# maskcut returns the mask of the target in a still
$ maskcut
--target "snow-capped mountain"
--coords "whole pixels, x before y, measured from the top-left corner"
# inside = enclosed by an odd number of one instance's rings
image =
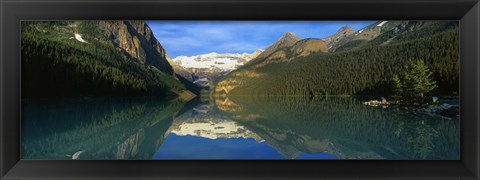
[[[229,53],[221,54],[214,52],[206,54],[191,56],[179,56],[171,60],[176,63],[180,66],[184,68],[207,69],[213,68],[217,68],[223,71],[230,71],[235,69],[243,65],[250,60],[257,56],[263,50],[258,50],[251,54],[245,53],[241,54],[237,53],[233,54],[234,53]]]
[[[247,53],[224,53],[222,54],[214,52],[206,54],[197,55],[193,56],[179,56],[170,60],[170,62],[174,69],[176,73],[183,77],[200,86],[208,88],[217,79],[225,75],[229,72],[236,69],[245,64],[252,59],[258,56],[264,50],[257,50],[251,54]]]

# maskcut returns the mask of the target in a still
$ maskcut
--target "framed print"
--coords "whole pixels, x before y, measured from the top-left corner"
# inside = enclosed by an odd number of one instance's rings
[[[394,1],[390,2],[312,1],[128,1],[6,1],[1,1],[1,133],[1,177],[5,179],[56,178],[132,178],[238,179],[272,178],[298,179],[305,178],[362,179],[380,178],[401,179],[475,179],[479,177],[478,91],[480,4],[476,0],[453,1]]]
[[[414,160],[460,160],[459,96],[459,21],[208,21],[133,21],[21,21],[22,88],[21,131],[21,159],[49,160],[75,159],[86,160],[153,160],[157,159],[186,160],[202,160],[303,159],[314,160],[327,159]]]

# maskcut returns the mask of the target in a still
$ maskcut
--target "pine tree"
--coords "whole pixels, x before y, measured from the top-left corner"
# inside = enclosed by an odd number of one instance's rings
[[[403,90],[402,89],[402,84],[399,77],[396,75],[394,75],[392,79],[392,94],[391,98],[397,101],[399,101],[402,97]]]
[[[433,81],[431,77],[432,73],[425,64],[423,60],[419,60],[415,61],[409,60],[407,64],[406,69],[401,80],[396,76],[392,79],[393,83],[393,97],[401,98],[401,102],[410,105],[422,105],[425,99],[425,95],[429,93],[437,87],[436,82],[437,81]]]

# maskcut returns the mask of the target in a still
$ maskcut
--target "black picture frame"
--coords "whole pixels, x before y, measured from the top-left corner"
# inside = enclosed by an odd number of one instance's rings
[[[0,54],[0,108],[1,122],[0,175],[0,179],[58,179],[75,178],[82,179],[93,178],[116,179],[232,179],[388,179],[476,179],[480,177],[479,115],[480,91],[479,87],[480,53],[480,1],[474,0],[322,0],[197,0],[82,0],[0,0],[0,39],[1,43]],[[105,161],[84,160],[80,161],[62,160],[20,160],[20,20],[106,20],[116,20],[164,19],[173,20],[399,20],[403,19],[414,20],[460,20],[461,50],[460,112],[461,118],[461,160],[447,161],[401,161],[379,160],[298,161],[233,161],[229,160],[211,161],[143,161],[125,160]]]

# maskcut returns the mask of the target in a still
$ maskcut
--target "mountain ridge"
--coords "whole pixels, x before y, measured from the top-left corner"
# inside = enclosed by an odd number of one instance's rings
[[[152,31],[144,21],[136,21],[96,21],[97,25],[112,42],[116,47],[120,48],[133,57],[131,58],[136,58],[138,62],[142,64],[147,63],[154,65],[157,68],[169,74],[173,74],[173,71],[170,65],[166,59],[166,54],[165,50],[158,40],[154,36]]]
[[[269,56],[279,49],[282,48],[291,46],[297,42],[301,40],[301,38],[291,32],[286,32],[278,39],[272,44],[268,46],[265,50],[254,59],[250,62],[256,62],[259,60],[257,59],[262,59],[267,57]]]
[[[192,96],[199,93],[199,89],[178,77],[166,59],[165,50],[154,36],[151,30],[144,21],[41,21],[35,22],[22,22],[22,75],[25,79],[22,84],[24,97],[29,98],[93,96],[142,96],[183,97]],[[54,81],[51,77],[55,77]]]
[[[234,71],[218,81],[212,93],[219,96],[238,95],[303,95],[307,96],[326,95],[366,95],[379,94],[385,96],[389,95],[389,79],[393,75],[401,72],[408,59],[414,54],[417,59],[424,60],[433,73],[432,76],[439,86],[438,91],[442,94],[453,95],[457,94],[458,90],[455,85],[458,79],[455,75],[458,70],[458,47],[447,45],[458,41],[458,22],[450,21],[427,22],[423,21],[378,21],[344,38],[326,52],[319,51],[303,56],[291,52],[291,47],[285,47],[275,52],[269,57],[261,59],[257,58],[255,62],[250,63]]]
[[[350,36],[348,35],[352,35],[355,32],[352,27],[346,25],[337,30],[335,34],[328,36],[322,39],[322,40],[326,42],[328,48],[329,48],[333,47],[336,43],[340,41],[344,38]]]
[[[251,53],[219,53],[213,52],[205,54],[201,54],[192,56],[178,56],[175,58],[170,60],[170,64],[172,64],[173,68],[177,74],[199,86],[205,89],[209,89],[217,79],[222,77],[229,73],[229,72],[238,68],[249,62],[252,59],[256,57],[264,51],[259,49],[258,49]]]

